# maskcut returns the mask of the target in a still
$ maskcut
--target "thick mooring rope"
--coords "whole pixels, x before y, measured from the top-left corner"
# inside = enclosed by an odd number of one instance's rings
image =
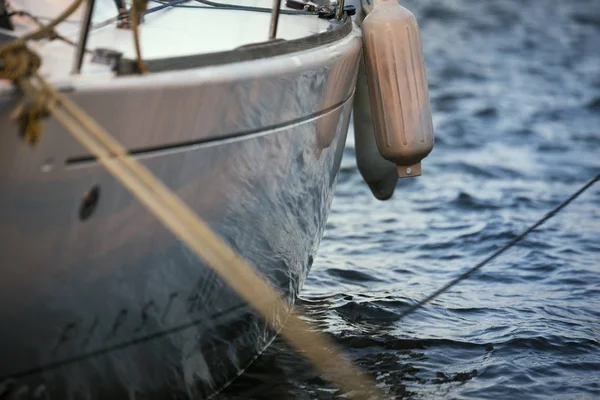
[[[74,0],[74,2],[57,17],[48,24],[41,26],[36,30],[5,44],[0,47],[0,60],[2,63],[0,66],[0,79],[15,80],[23,76],[29,76],[40,68],[41,62],[38,55],[25,46],[28,41],[52,37],[55,27],[72,15],[83,2],[83,0]]]
[[[382,397],[371,381],[367,378],[348,360],[344,357],[340,349],[308,323],[301,319],[300,313],[293,310],[285,301],[249,264],[233,251],[229,245],[213,232],[207,224],[196,216],[194,212],[138,162],[101,127],[65,96],[58,92],[44,81],[38,74],[34,75],[41,88],[35,87],[31,80],[21,79],[18,84],[28,96],[35,98],[44,92],[48,99],[47,109],[73,136],[82,145],[154,215],[170,230],[212,268],[246,301],[276,329],[281,329],[281,335],[297,350],[304,354],[316,368],[328,376],[337,386],[366,399],[365,390],[378,398]],[[284,326],[279,325],[290,314]]]
[[[353,398],[376,399],[383,398],[383,393],[377,388],[372,380],[367,377],[345,357],[341,349],[309,323],[303,320],[299,310],[294,310],[272,286],[268,284],[258,272],[241,257],[183,202],[141,164],[129,155],[126,149],[84,111],[64,95],[60,93],[38,74],[39,62],[33,63],[37,55],[26,47],[27,40],[43,37],[62,20],[66,19],[83,1],[76,1],[52,23],[27,36],[16,40],[0,48],[0,61],[5,62],[0,74],[0,79],[12,79],[26,96],[32,99],[35,106],[21,106],[19,113],[27,126],[36,125],[39,129],[39,115],[49,113],[119,181],[165,226],[221,276],[234,290],[287,340],[294,348],[300,352],[321,372]],[[16,68],[6,69],[11,62],[11,57],[20,60]],[[32,129],[39,135],[38,129]]]
[[[43,27],[44,25],[41,19],[43,19],[31,13],[23,10],[17,10],[10,12],[10,16],[21,16],[29,18],[32,21],[39,27]],[[51,40],[57,39],[73,47],[77,47],[77,43],[74,41],[60,34],[53,28],[47,36],[48,39]],[[94,54],[94,52],[87,49],[83,49],[90,54]]]

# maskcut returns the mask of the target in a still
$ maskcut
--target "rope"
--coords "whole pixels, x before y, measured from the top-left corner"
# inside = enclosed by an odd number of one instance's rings
[[[44,25],[37,30],[26,35],[20,37],[0,47],[0,51],[6,47],[18,47],[24,45],[27,41],[32,40],[37,40],[42,39],[46,37],[51,34],[55,27],[64,21],[76,11],[78,7],[82,4],[83,0],[74,0],[72,4],[66,9],[57,17],[51,21],[48,25]]]
[[[24,16],[29,18],[40,27],[45,25],[41,22],[41,18],[34,15],[26,11],[21,10],[17,10],[10,13],[10,17],[15,15],[20,16]],[[73,41],[61,35],[53,28],[47,37],[51,40],[58,39],[74,47],[77,47],[77,44]],[[85,51],[91,54],[95,54],[92,50],[85,49]]]
[[[14,81],[24,76],[30,76],[38,70],[41,64],[39,56],[26,47],[26,43],[31,40],[39,40],[47,37],[51,37],[55,27],[69,17],[82,4],[83,0],[74,0],[72,4],[57,17],[47,25],[40,26],[37,30],[16,39],[1,46],[0,47],[0,79],[6,79]]]
[[[303,354],[313,365],[354,398],[383,398],[382,394],[372,381],[361,373],[333,342],[303,319],[298,309],[294,310],[278,292],[260,276],[256,270],[242,258],[183,202],[141,164],[129,155],[126,149],[95,121],[67,97],[60,93],[37,73],[40,63],[40,57],[26,47],[26,41],[43,37],[76,10],[83,0],[76,1],[55,20],[32,33],[0,47],[0,59],[5,63],[0,73],[0,78],[13,80],[32,101],[30,105],[20,105],[16,114],[23,121],[26,139],[36,141],[41,133],[40,117],[47,113],[52,115],[85,148],[168,229],[219,275],[252,307],[288,341],[296,349]],[[144,12],[146,0],[135,0],[133,5],[134,35],[137,30],[136,19],[139,11]],[[143,65],[138,46],[138,62],[143,73]],[[279,326],[286,316],[287,320],[283,327]],[[138,37],[135,44],[139,46]]]
[[[600,180],[600,174],[587,183],[543,217],[536,222],[518,236],[503,247],[473,267],[458,276],[439,289],[406,310],[399,315],[399,320],[413,313],[457,284],[466,279],[482,268],[490,262],[514,246],[536,229],[555,216],[573,201]]]
[[[135,46],[137,63],[138,69],[141,74],[147,74],[147,69],[141,55],[141,46],[139,38],[139,18],[147,9],[148,0],[133,0],[131,13],[132,15],[132,28]]]
[[[12,119],[16,119],[19,123],[21,134],[26,142],[32,145],[37,144],[42,135],[42,119],[48,116],[47,106],[46,108],[47,98],[46,93],[40,92],[29,104],[23,103],[19,105],[13,113]]]
[[[378,398],[382,398],[381,392],[351,362],[344,357],[341,350],[333,342],[302,319],[300,313],[292,309],[274,288],[263,280],[256,271],[216,234],[184,203],[142,165],[128,155],[126,150],[88,115],[65,96],[54,89],[38,74],[33,75],[41,89],[36,88],[29,79],[19,79],[19,85],[29,97],[37,98],[41,92],[48,94],[47,109],[72,135],[86,149],[154,215],[173,233],[222,277],[233,289],[277,330],[282,315],[290,315],[280,333],[294,348],[303,353],[314,366],[340,387],[363,398],[365,389]]]
[[[0,79],[15,80],[22,76],[27,76],[38,70],[41,65],[41,61],[38,55],[23,45],[4,48],[5,47],[0,48],[0,58],[1,64],[0,75]]]
[[[33,15],[24,11],[16,11],[13,13],[30,17],[39,26],[37,30],[21,37],[0,47],[0,79],[15,80],[22,76],[27,76],[38,70],[41,64],[38,56],[33,52],[26,48],[26,43],[30,40],[38,40],[44,38],[48,38],[51,40],[56,38],[74,46],[75,43],[57,33],[55,27],[72,15],[84,0],[75,0],[66,10],[48,24],[44,25]],[[148,0],[134,0],[132,4],[132,27],[138,68],[140,73],[145,74],[147,69],[141,55],[141,46],[139,36],[139,16],[146,12]],[[93,52],[86,49],[86,52],[93,53]]]

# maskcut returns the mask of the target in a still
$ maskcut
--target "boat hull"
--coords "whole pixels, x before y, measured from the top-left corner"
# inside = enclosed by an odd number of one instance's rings
[[[45,392],[50,399],[91,399],[202,398],[210,396],[236,377],[270,342],[276,334],[220,278],[156,220],[150,213],[52,120],[45,122],[45,137],[36,149],[24,144],[8,114],[18,100],[15,96],[0,97],[0,272],[0,355],[0,383],[13,380],[17,388],[26,388],[32,393]],[[105,87],[82,82],[73,84],[71,96],[132,151],[141,162],[197,212],[224,239],[263,274],[291,303],[295,300],[315,256],[325,226],[348,129],[360,48],[360,37],[354,33],[340,41],[284,60],[274,59],[272,69],[256,68],[257,63],[267,65],[269,60],[252,61],[240,66],[245,72],[236,76],[231,69],[218,75],[217,67],[158,76],[155,87],[136,77],[120,79],[120,86]],[[222,68],[241,68],[234,64]]]

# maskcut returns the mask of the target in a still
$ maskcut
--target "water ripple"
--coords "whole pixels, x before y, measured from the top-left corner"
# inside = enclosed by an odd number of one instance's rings
[[[299,303],[313,322],[346,349],[350,356],[393,398],[600,398],[600,186],[574,202],[568,209],[468,280],[409,317],[399,321],[399,315],[411,305],[508,242],[600,171],[600,15],[597,0],[551,1],[547,4],[531,0],[404,0],[403,4],[414,12],[421,26],[436,134],[436,147],[423,164],[423,177],[399,182],[394,197],[385,203],[374,200],[355,167],[353,134],[349,136],[327,229]],[[224,394],[225,398],[264,399],[339,399],[346,398],[278,339],[260,360]]]

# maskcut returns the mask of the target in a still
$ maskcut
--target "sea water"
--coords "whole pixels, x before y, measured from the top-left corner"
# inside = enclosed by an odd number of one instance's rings
[[[406,0],[401,3],[415,14],[421,26],[436,136],[436,147],[423,164],[423,177],[401,180],[391,201],[377,202],[359,176],[355,161],[353,135],[350,131],[330,217],[320,248],[300,300],[312,321],[336,340],[362,369],[372,375],[384,390],[397,398],[462,398],[469,399],[534,398],[600,399],[600,183],[523,242],[416,313],[400,321],[399,313],[502,246],[600,172],[600,2],[596,0]],[[333,399],[345,397],[279,340],[239,379],[219,397],[225,399]]]

